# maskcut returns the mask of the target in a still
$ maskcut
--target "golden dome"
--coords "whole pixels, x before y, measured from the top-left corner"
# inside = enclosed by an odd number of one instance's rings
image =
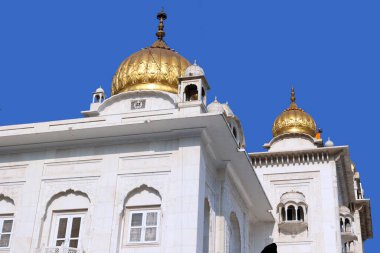
[[[112,96],[123,92],[137,90],[157,90],[178,94],[178,79],[185,71],[190,64],[186,59],[176,52],[168,47],[163,38],[165,35],[163,22],[167,17],[164,12],[159,12],[156,17],[161,21],[158,27],[158,31],[156,34],[158,38],[151,46],[143,49],[133,54],[123,61],[114,75],[112,83]]]
[[[291,97],[291,102],[290,106],[279,115],[274,122],[272,129],[272,132],[274,137],[287,133],[292,133],[305,134],[309,135],[314,138],[316,135],[316,124],[314,120],[310,115],[300,108],[299,109],[295,101],[295,95],[294,88],[292,88]]]

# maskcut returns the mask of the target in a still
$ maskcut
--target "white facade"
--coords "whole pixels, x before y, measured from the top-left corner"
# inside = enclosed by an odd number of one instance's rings
[[[363,198],[359,177],[350,160],[347,147],[324,147],[318,140],[305,136],[279,136],[267,145],[269,152],[248,154],[245,149],[244,134],[239,120],[229,107],[216,101],[206,107],[206,94],[209,87],[202,70],[201,76],[191,75],[179,78],[179,94],[156,91],[129,91],[106,98],[103,90],[96,91],[89,111],[82,112],[87,118],[0,127],[0,223],[2,230],[0,252],[55,252],[89,253],[124,252],[166,252],[259,253],[267,245],[275,241],[280,253],[333,252],[363,252],[362,241],[372,236],[369,201]],[[186,99],[186,85],[195,85],[199,92],[193,99]]]
[[[370,213],[369,200],[364,198],[358,174],[349,157],[349,151],[347,146],[335,147],[325,147],[316,139],[306,136],[287,134],[275,138],[264,147],[270,148],[268,152],[251,154],[253,164],[260,178],[273,206],[273,211],[276,221],[272,237],[278,248],[279,252],[289,253],[308,252],[363,252],[363,241],[372,236],[372,229]]]

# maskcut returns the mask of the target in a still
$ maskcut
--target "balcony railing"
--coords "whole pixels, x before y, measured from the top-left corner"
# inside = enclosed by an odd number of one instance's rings
[[[303,221],[295,220],[288,220],[286,221],[280,222],[278,225],[279,228],[282,233],[292,234],[296,234],[300,233],[304,231],[308,228],[308,223]]]
[[[78,249],[74,248],[67,247],[61,246],[57,247],[49,247],[45,248],[44,253],[82,253],[82,251]]]

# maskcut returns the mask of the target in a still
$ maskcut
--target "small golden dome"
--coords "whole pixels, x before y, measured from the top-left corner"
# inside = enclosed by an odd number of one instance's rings
[[[279,115],[274,122],[272,129],[272,133],[274,137],[287,133],[292,133],[305,134],[309,135],[314,138],[316,135],[316,124],[314,120],[310,115],[300,108],[299,109],[295,101],[295,95],[294,88],[292,88],[291,95],[291,102],[290,106]]]
[[[183,75],[186,69],[190,64],[186,59],[176,52],[168,47],[163,38],[165,35],[163,22],[167,17],[164,12],[159,12],[156,17],[160,20],[157,35],[158,39],[152,46],[145,48],[133,54],[123,61],[114,75],[112,83],[112,96],[123,92],[137,90],[156,90],[178,94],[178,78]]]

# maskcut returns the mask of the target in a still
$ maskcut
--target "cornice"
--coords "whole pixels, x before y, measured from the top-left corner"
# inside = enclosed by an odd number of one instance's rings
[[[328,147],[311,149],[299,150],[284,151],[274,152],[268,152],[250,153],[249,155],[255,168],[266,167],[279,166],[301,164],[305,164],[324,163],[337,158],[343,152],[349,148],[346,146],[341,146],[339,147]]]

